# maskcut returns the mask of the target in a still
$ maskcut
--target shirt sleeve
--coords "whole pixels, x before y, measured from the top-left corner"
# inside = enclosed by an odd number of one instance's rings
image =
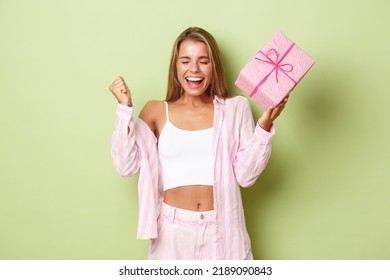
[[[111,154],[115,168],[121,176],[130,176],[135,175],[139,171],[140,167],[140,152],[135,140],[135,122],[133,118],[133,107],[123,106],[125,105],[118,104],[116,110],[116,114],[115,129],[112,138]]]
[[[275,127],[272,125],[270,132],[263,130],[258,124],[254,125],[252,114],[249,103],[246,98],[242,105],[242,118],[240,126],[241,131],[240,132],[238,150],[233,165],[234,170],[238,184],[243,187],[248,187],[253,185],[265,168],[271,155],[272,145],[272,139],[275,133]]]

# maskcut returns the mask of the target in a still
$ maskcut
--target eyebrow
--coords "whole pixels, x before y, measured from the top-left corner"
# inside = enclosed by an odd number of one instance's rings
[[[180,57],[178,58],[180,59],[192,59],[188,56],[182,56]],[[202,56],[197,59],[211,59],[207,56]]]

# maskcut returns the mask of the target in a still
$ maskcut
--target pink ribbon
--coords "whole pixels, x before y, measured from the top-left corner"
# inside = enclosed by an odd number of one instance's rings
[[[289,64],[280,64],[283,60],[291,50],[294,47],[295,43],[293,43],[282,56],[280,59],[278,58],[279,54],[276,49],[272,48],[273,49],[269,49],[267,53],[265,53],[260,50],[258,53],[260,53],[267,59],[265,60],[258,58],[254,58],[257,60],[270,64],[274,66],[272,70],[261,80],[249,95],[251,98],[257,91],[271,75],[275,70],[276,83],[277,82],[278,84],[278,72],[280,71],[283,73],[296,85],[298,83],[287,73],[292,71],[293,69],[293,65]],[[274,53],[275,59],[276,60],[274,60],[269,56]]]

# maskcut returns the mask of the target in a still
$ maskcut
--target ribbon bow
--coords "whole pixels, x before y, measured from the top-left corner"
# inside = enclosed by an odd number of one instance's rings
[[[294,47],[295,43],[293,43],[282,56],[279,60],[279,54],[276,49],[272,48],[273,49],[269,49],[267,53],[265,53],[260,50],[261,51],[257,52],[261,54],[267,59],[265,60],[258,58],[254,58],[257,60],[270,64],[274,66],[272,70],[263,78],[249,95],[249,96],[253,96],[265,81],[271,76],[272,72],[276,71],[275,72],[275,76],[277,84],[279,82],[278,75],[279,71],[283,72],[296,86],[297,82],[289,75],[288,76],[288,72],[291,72],[293,69],[293,65],[286,63],[288,64],[280,64],[283,60],[291,50]],[[271,55],[275,57],[275,60],[271,58]]]

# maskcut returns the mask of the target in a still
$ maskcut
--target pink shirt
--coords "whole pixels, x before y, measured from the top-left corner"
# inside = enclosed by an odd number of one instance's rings
[[[245,259],[251,247],[249,236],[246,228],[240,190],[240,186],[247,187],[253,185],[265,167],[271,154],[271,139],[275,132],[274,126],[270,132],[264,131],[259,125],[255,127],[250,107],[246,98],[241,96],[236,97],[225,99],[214,97],[214,104],[213,147],[214,151],[214,207],[217,217],[215,232],[215,259]],[[147,124],[141,118],[134,122],[133,115],[133,107],[128,107],[118,104],[116,114],[116,125],[112,140],[112,156],[115,168],[121,176],[132,176],[139,172],[138,192],[139,198],[139,211],[137,239],[150,239],[157,238],[157,220],[163,195],[157,148],[157,140]]]

